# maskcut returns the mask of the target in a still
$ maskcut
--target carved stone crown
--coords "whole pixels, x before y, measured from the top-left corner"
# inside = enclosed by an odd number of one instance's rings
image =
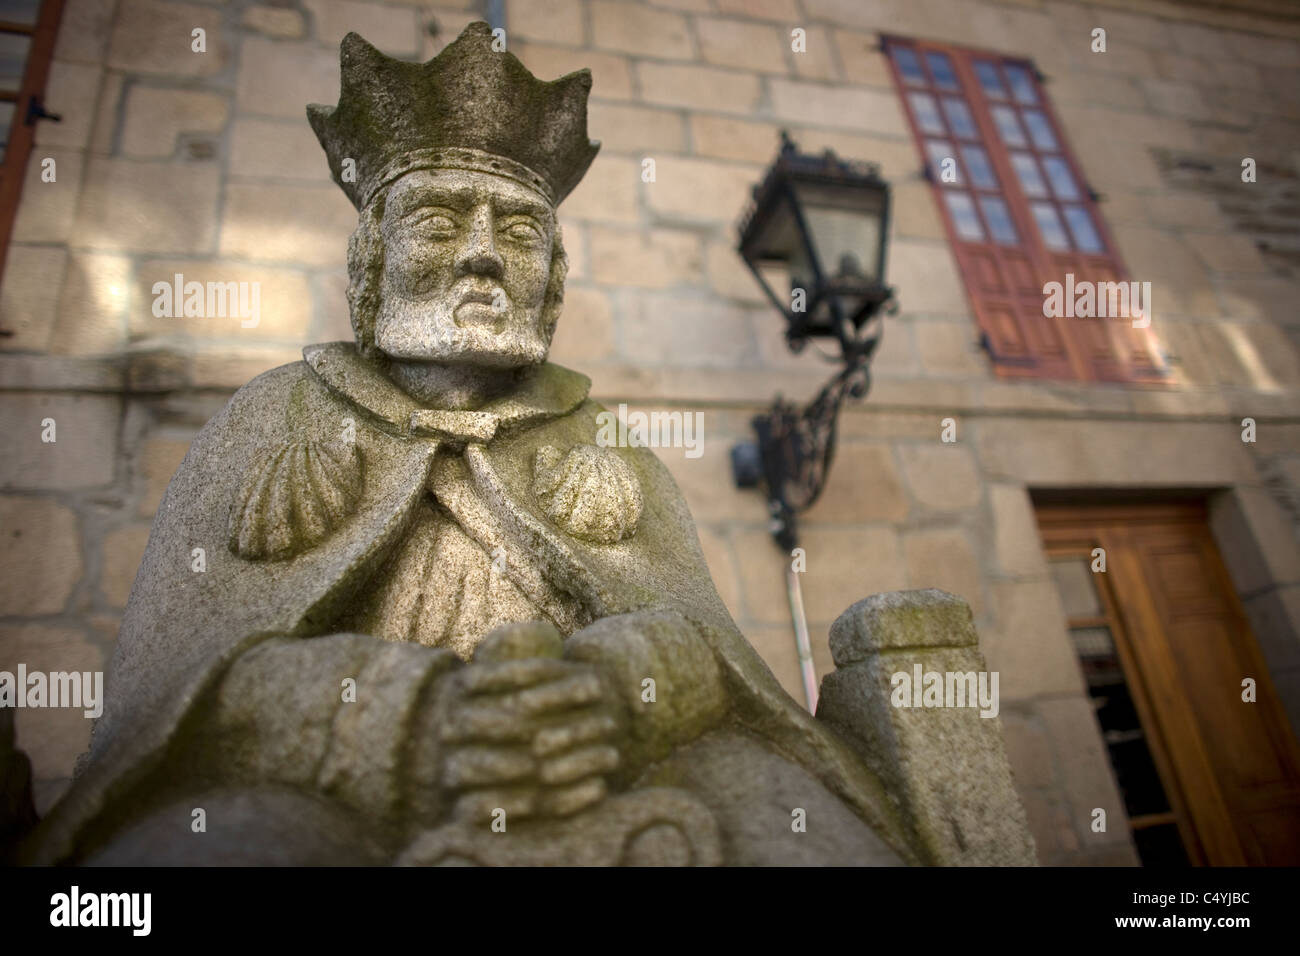
[[[583,69],[551,82],[538,80],[512,53],[492,50],[492,32],[485,22],[475,22],[437,56],[422,65],[386,57],[356,33],[349,33],[341,43],[341,89],[338,106],[308,105],[307,116],[328,157],[332,177],[359,210],[394,179],[415,169],[441,167],[476,169],[511,177],[531,187],[556,206],[579,183],[600,147],[587,137],[586,106],[591,84],[591,71]]]

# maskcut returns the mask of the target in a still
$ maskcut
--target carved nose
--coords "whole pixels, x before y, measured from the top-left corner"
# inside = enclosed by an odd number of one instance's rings
[[[465,242],[458,251],[455,267],[457,276],[473,274],[501,278],[504,267],[503,261],[496,250],[494,238],[494,224],[490,210],[485,208],[475,211],[465,238]]]

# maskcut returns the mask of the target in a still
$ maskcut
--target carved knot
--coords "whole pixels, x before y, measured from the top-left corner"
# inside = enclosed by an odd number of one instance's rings
[[[565,455],[551,445],[538,448],[534,460],[533,492],[551,521],[575,537],[600,544],[611,544],[634,534],[642,511],[643,502],[639,481],[633,469],[612,449],[583,444],[572,447]]]
[[[319,543],[354,511],[362,491],[362,459],[355,442],[302,441],[288,443],[258,460],[248,472],[231,509],[229,523],[229,546],[231,551],[245,560],[280,560],[296,556]]]

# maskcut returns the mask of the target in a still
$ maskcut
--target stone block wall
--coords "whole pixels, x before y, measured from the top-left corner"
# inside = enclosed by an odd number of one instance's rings
[[[1201,489],[1212,498],[1214,531],[1296,726],[1300,727],[1300,381],[1296,275],[1281,178],[1300,170],[1300,22],[1154,0],[1086,4],[1045,0],[506,0],[507,46],[544,79],[588,66],[594,73],[589,132],[604,145],[588,176],[560,210],[571,275],[552,359],[588,373],[606,405],[703,413],[703,455],[660,450],[691,505],[717,586],[739,624],[795,698],[803,700],[782,577],[789,558],[771,542],[760,497],[733,489],[727,452],[774,393],[810,398],[832,371],[813,351],[790,355],[773,312],[734,251],[734,224],[786,128],[802,148],[879,162],[895,196],[887,272],[903,308],[887,325],[868,400],[846,410],[828,488],[801,524],[808,565],[802,583],[819,675],[831,667],[826,631],[847,606],[873,591],[941,587],[970,602],[989,667],[1000,671],[1007,750],[1044,863],[1133,863],[1124,827],[1091,833],[1090,808],[1124,817],[1033,522],[1033,489]],[[338,40],[352,28],[392,55],[425,60],[484,12],[474,0],[277,0],[68,0],[46,102],[65,122],[41,125],[0,292],[0,442],[0,533],[5,539],[0,659],[96,668],[107,659],[160,495],[196,431],[236,387],[314,342],[349,337],[344,257],[356,214],[330,179],[303,106],[338,98]],[[1152,282],[1158,335],[1176,374],[1170,387],[1000,381],[982,351],[960,276],[877,42],[882,31],[1033,57],[1133,277]],[[188,280],[260,282],[263,321],[246,329],[234,318],[155,318],[151,287],[179,272]],[[90,729],[84,718],[31,710],[20,715],[19,741],[33,757],[43,807],[59,795]],[[1275,173],[1268,190],[1209,188],[1187,170],[1235,168],[1246,155]],[[1108,53],[1089,53],[1093,27],[1108,29]],[[1241,418],[1257,420],[1258,442],[1242,444]],[[40,181],[42,157],[56,159],[57,181]],[[957,421],[958,441],[940,442],[942,419]],[[44,419],[57,421],[57,443],[39,441]],[[805,30],[807,53],[792,52],[792,29]],[[191,51],[193,29],[206,30],[207,52]]]

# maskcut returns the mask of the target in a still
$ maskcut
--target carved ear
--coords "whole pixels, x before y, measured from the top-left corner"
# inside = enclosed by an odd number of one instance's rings
[[[349,285],[347,291],[351,322],[356,342],[365,354],[372,354],[374,327],[380,301],[380,285],[384,262],[384,246],[379,224],[385,208],[385,193],[381,192],[361,214],[357,227],[349,241],[348,256]]]
[[[564,294],[564,285],[568,269],[568,259],[563,245],[561,229],[557,223],[553,240],[552,255],[548,284],[545,291],[541,321],[543,335],[549,345],[562,311]]]

